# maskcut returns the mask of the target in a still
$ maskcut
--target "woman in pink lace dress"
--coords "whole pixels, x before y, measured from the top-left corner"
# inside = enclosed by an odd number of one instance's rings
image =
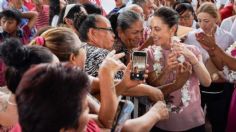
[[[150,24],[152,32],[152,36],[156,45],[149,47],[148,51],[149,55],[148,64],[149,62],[149,70],[151,73],[148,83],[154,86],[163,86],[170,84],[170,87],[166,87],[162,89],[165,95],[167,106],[169,107],[169,111],[170,118],[167,120],[161,121],[156,124],[156,128],[153,128],[152,131],[164,132],[169,131],[194,131],[203,132],[205,123],[204,114],[201,105],[200,91],[199,86],[199,82],[203,85],[208,86],[211,82],[210,76],[203,63],[201,54],[197,47],[191,45],[187,45],[179,42],[174,36],[176,32],[178,23],[178,14],[172,9],[165,7],[163,7],[156,11],[150,21]]]

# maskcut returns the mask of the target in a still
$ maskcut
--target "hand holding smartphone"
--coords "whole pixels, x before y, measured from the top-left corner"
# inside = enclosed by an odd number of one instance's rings
[[[147,52],[145,51],[134,51],[132,54],[132,66],[131,70],[132,68],[131,74],[130,76],[132,80],[144,80],[144,76],[146,68],[147,60]]]

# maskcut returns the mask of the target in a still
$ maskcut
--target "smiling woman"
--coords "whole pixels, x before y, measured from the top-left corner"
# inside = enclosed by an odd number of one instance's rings
[[[232,91],[231,93],[230,90],[234,87],[230,88],[229,89],[229,84],[223,83],[219,83],[217,79],[214,79],[217,74],[218,76],[217,69],[214,65],[209,58],[210,54],[200,45],[203,44],[207,44],[207,45],[212,42],[205,40],[203,40],[199,34],[204,33],[208,35],[206,36],[210,36],[213,37],[212,41],[214,41],[221,49],[225,51],[234,41],[232,35],[229,33],[224,31],[224,30],[217,26],[217,24],[219,21],[219,15],[218,11],[216,7],[213,3],[207,2],[200,6],[197,12],[198,21],[200,28],[192,32],[190,32],[185,42],[185,43],[197,46],[201,51],[203,58],[205,64],[210,74],[213,81],[215,81],[210,85],[211,86],[206,88],[202,86],[201,85],[201,90],[202,106],[204,109],[206,105],[207,107],[206,112],[212,126],[212,131],[224,131],[224,130],[226,126],[227,119],[226,114],[221,114],[223,113],[227,113],[227,102],[226,98],[231,96]],[[230,93],[229,95],[223,94],[225,93]],[[212,69],[216,69],[217,70],[212,70]],[[211,99],[214,98],[214,100]],[[217,109],[217,111],[214,110]]]
[[[126,56],[122,59],[123,63],[128,64],[130,59],[130,53],[140,45],[143,37],[143,29],[144,31],[143,23],[143,19],[141,15],[133,11],[130,11],[129,10],[122,12],[118,17],[117,24],[117,28],[118,34],[117,39],[114,45],[114,49],[115,48],[117,52],[125,52],[126,54]]]

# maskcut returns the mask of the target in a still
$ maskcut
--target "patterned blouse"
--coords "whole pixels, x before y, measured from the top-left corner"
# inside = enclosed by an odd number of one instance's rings
[[[85,69],[88,74],[92,76],[97,77],[98,75],[98,70],[103,61],[106,57],[110,51],[105,49],[100,48],[87,44],[86,47],[87,57],[85,65]],[[123,73],[122,72],[118,72],[115,77],[117,79],[121,79],[123,75]]]

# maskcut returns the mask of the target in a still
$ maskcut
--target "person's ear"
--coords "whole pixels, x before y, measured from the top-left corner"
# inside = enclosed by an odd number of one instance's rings
[[[64,18],[64,22],[68,25],[71,26],[73,26],[73,21],[72,20],[68,18]]]
[[[88,31],[87,35],[89,40],[89,41],[93,42],[97,42],[96,41],[98,37],[97,36],[97,32],[92,28],[91,27]],[[100,39],[100,38],[99,37],[99,39]]]
[[[124,38],[125,34],[120,28],[117,28],[117,31],[119,38]]]
[[[170,32],[171,30],[171,35],[174,36],[177,34],[177,25],[175,25],[171,27]]]
[[[76,65],[77,63],[77,57],[73,52],[71,55],[70,53],[69,61],[71,64]]]

